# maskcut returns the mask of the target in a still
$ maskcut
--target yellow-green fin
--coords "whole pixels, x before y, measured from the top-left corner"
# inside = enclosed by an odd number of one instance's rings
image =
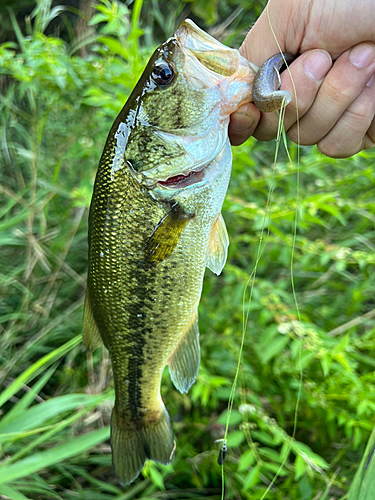
[[[159,222],[151,235],[147,240],[144,247],[144,259],[146,263],[152,263],[157,264],[161,262],[170,255],[172,254],[178,242],[183,231],[188,223],[195,215],[185,213],[176,202],[167,214]]]
[[[163,464],[169,464],[173,460],[176,446],[170,422],[169,416],[162,402],[159,417],[154,418],[150,421],[143,419],[138,422],[131,421],[128,417],[121,417],[115,405],[112,412],[111,431],[112,459],[115,472],[121,484],[125,486],[129,484],[135,480],[139,474],[147,458]]]
[[[175,350],[170,358],[168,363],[170,376],[175,387],[182,393],[187,392],[195,381],[199,370],[200,360],[199,330],[198,327],[198,313],[196,312],[186,332],[181,339]]]
[[[84,305],[83,324],[82,332],[83,336],[83,341],[87,350],[92,351],[101,346],[103,343],[98,330],[97,326],[93,317],[92,311],[89,299],[89,292],[87,287],[86,292]]]
[[[207,250],[206,259],[206,266],[214,273],[218,275],[220,274],[225,264],[227,257],[227,251],[229,243],[228,235],[225,223],[221,213],[220,213],[213,225],[211,230],[209,242]]]

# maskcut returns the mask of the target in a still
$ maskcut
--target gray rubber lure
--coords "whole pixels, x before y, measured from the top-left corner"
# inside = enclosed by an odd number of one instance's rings
[[[284,105],[290,104],[291,100],[290,92],[277,90],[280,86],[280,76],[279,71],[286,61],[289,65],[295,58],[292,54],[288,53],[279,54],[279,53],[267,60],[259,69],[255,76],[253,83],[252,98],[257,108],[262,112],[270,112],[275,111],[281,108],[284,99]]]

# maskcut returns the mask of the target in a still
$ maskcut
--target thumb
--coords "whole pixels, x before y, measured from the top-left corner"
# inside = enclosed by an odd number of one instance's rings
[[[271,0],[251,30],[248,34],[239,50],[241,55],[254,64],[260,66],[269,58],[279,52],[279,48],[274,38],[276,37],[282,52],[288,51],[295,55],[298,51],[298,47],[296,44],[286,50],[287,46],[287,39],[288,27],[292,14],[291,2],[298,4],[300,0]],[[254,104],[248,103],[241,107],[234,113],[231,116],[229,128],[229,137],[232,144],[236,146],[241,144],[251,136],[254,132],[259,123],[261,115],[259,111]]]
[[[266,60],[280,51],[276,41],[276,39],[282,52],[291,52],[294,56],[298,51],[299,43],[295,38],[295,33],[292,24],[295,13],[298,12],[298,1],[294,0],[294,7],[290,0],[275,0],[270,1],[246,37],[239,50],[242,56],[253,63],[259,66],[263,64]],[[288,37],[288,32],[294,33],[294,37]]]

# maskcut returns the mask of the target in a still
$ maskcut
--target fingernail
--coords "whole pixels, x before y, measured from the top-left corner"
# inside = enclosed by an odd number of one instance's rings
[[[362,43],[352,48],[349,54],[349,58],[352,63],[359,68],[363,69],[368,67],[368,66],[375,61],[375,48],[373,44],[367,43]]]
[[[254,122],[254,118],[251,113],[251,109],[249,103],[243,105],[235,112],[231,116],[230,125],[231,129],[235,132],[243,132],[249,129],[253,126]]]
[[[375,82],[375,73],[370,79],[366,85],[367,87],[371,87]]]
[[[305,72],[309,77],[317,81],[321,80],[325,77],[329,70],[331,66],[331,60],[328,54],[319,50],[317,50],[310,53],[304,60],[303,64]]]

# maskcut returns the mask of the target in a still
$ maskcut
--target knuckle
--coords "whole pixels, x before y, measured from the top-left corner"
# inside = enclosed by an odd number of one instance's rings
[[[358,130],[359,127],[364,130],[367,130],[370,126],[372,118],[368,104],[363,101],[358,101],[347,109],[345,113],[345,120],[349,126],[353,127],[354,130]]]
[[[276,135],[277,135],[275,131],[271,130],[267,129],[269,130],[256,130],[253,135],[256,140],[261,141],[267,142],[272,140],[275,139]]]
[[[326,95],[331,102],[335,106],[342,106],[342,105],[352,101],[353,97],[353,88],[350,86],[344,85],[338,80],[333,80],[327,79],[324,86],[324,91]]]
[[[311,134],[305,132],[303,128],[301,126],[299,130],[296,124],[293,125],[293,126],[288,129],[287,134],[288,136],[294,143],[299,144],[305,146],[310,146],[315,144],[316,142],[311,136]]]

